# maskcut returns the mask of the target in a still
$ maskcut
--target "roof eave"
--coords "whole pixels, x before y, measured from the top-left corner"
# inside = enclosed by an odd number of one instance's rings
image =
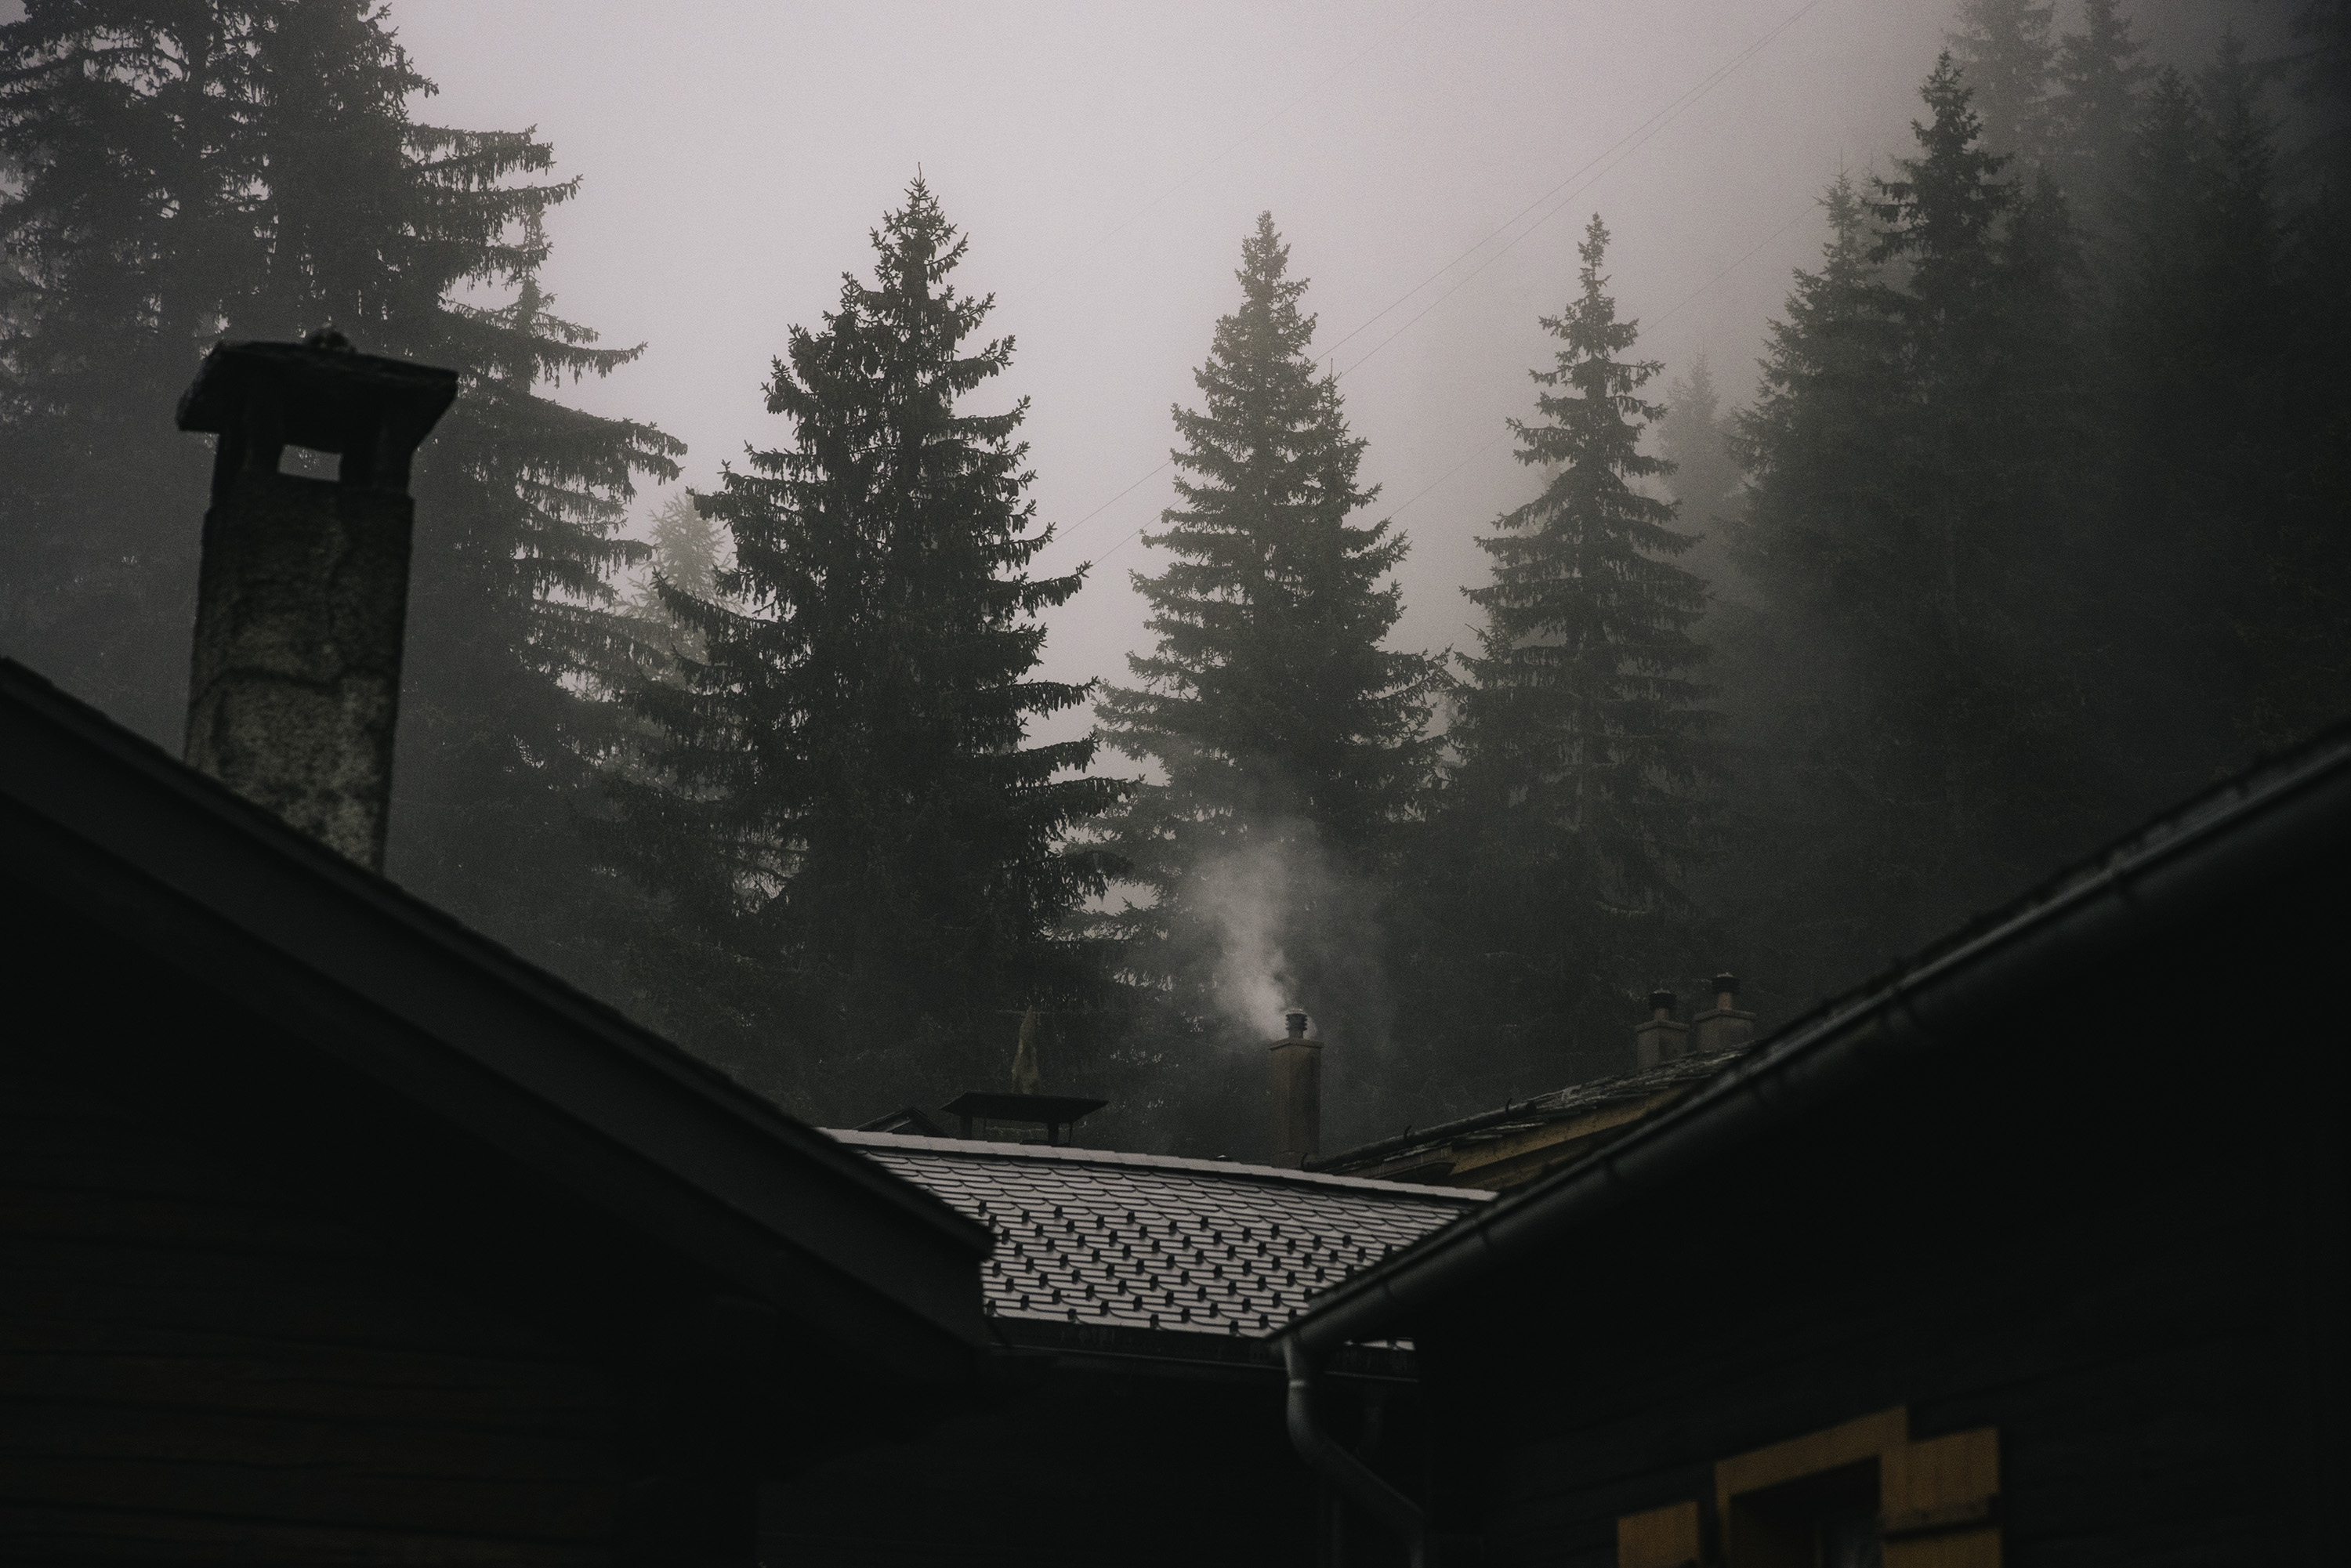
[[[1405,1331],[1416,1314],[1505,1262],[1558,1243],[1562,1233],[1734,1150],[1855,1082],[1929,1051],[1959,1047],[1976,1021],[2046,984],[2064,969],[2107,956],[2210,901],[2242,892],[2308,855],[2314,841],[2351,839],[2351,725],[2339,726],[2278,762],[2253,768],[2029,895],[2009,914],[1849,998],[1833,1001],[1780,1031],[1693,1095],[1590,1156],[1445,1228],[1328,1293],[1283,1333],[1312,1355]]]
[[[992,1244],[985,1228],[781,1112],[658,1037],[255,807],[10,661],[0,660],[0,800],[46,831],[16,837],[7,855],[18,875],[105,915],[129,895],[209,935],[312,977],[301,997],[261,998],[263,1004],[334,1010],[351,1027],[312,1034],[376,1082],[458,1121],[494,1122],[503,1106],[535,1105],[569,1128],[573,1169],[553,1175],[576,1184],[592,1166],[595,1201],[644,1217],[682,1205],[707,1211],[704,1233],[754,1232],[839,1272],[845,1286],[890,1298],[909,1333],[969,1353],[988,1344],[975,1270]],[[712,1266],[758,1269],[740,1244]],[[909,1347],[914,1363],[939,1365],[939,1348]],[[504,1084],[505,1095],[479,1094],[485,1078]]]

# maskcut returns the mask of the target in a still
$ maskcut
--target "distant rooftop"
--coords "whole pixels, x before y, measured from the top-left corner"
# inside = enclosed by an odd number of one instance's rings
[[[1451,1171],[1482,1145],[1499,1145],[1556,1124],[1575,1122],[1621,1108],[1637,1107],[1689,1090],[1719,1073],[1754,1048],[1746,1045],[1731,1051],[1682,1056],[1651,1067],[1589,1081],[1447,1122],[1415,1129],[1309,1161],[1313,1171],[1440,1176]]]
[[[1490,1199],[1489,1194],[1207,1160],[856,1131],[831,1134],[993,1229],[998,1246],[982,1276],[988,1315],[1004,1319],[1254,1338],[1276,1333],[1315,1295]]]

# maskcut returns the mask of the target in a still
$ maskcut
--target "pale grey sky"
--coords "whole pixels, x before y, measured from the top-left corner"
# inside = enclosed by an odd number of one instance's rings
[[[652,420],[690,444],[688,483],[709,486],[721,461],[782,436],[758,391],[789,322],[814,322],[919,163],[972,245],[964,286],[998,295],[997,329],[1018,338],[1018,359],[995,396],[1028,395],[1040,513],[1062,528],[1041,569],[1099,561],[1090,587],[1052,619],[1049,674],[1119,678],[1144,632],[1127,572],[1157,565],[1133,533],[1168,502],[1166,458],[1171,402],[1187,401],[1216,318],[1234,306],[1239,243],[1260,208],[1274,212],[1340,369],[1354,430],[1370,441],[1365,467],[1413,540],[1401,643],[1466,645],[1468,607],[1457,591],[1485,570],[1471,538],[1525,487],[1500,423],[1529,405],[1528,369],[1549,359],[1536,319],[1569,297],[1582,225],[1597,209],[1616,234],[1610,267],[1621,310],[1648,323],[1642,349],[1677,371],[1705,350],[1730,396],[1745,395],[1764,323],[1822,237],[1810,204],[1842,164],[1864,171],[1899,149],[1950,9],[1942,0],[1299,0],[1268,4],[739,4],[711,0],[396,0],[392,16],[419,68],[443,87],[418,117],[476,129],[536,125],[584,189],[555,216],[549,284],[561,312],[648,352],[609,382],[566,391],[586,407]]]

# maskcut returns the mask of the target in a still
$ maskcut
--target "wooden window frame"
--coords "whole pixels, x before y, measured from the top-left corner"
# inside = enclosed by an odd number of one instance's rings
[[[1753,1547],[1742,1552],[1736,1511],[1740,1498],[1868,1462],[1876,1463],[1884,1568],[2001,1568],[1998,1429],[1987,1427],[1913,1442],[1907,1406],[1897,1406],[1733,1457],[1716,1464],[1713,1505],[1718,1538],[1709,1555],[1699,1502],[1690,1500],[1618,1518],[1616,1568],[1690,1568],[1712,1560],[1728,1568],[1756,1568]]]

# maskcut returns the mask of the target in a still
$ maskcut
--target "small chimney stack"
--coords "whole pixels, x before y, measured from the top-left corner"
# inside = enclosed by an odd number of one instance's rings
[[[1031,1004],[1024,1012],[1018,1032],[1013,1069],[1014,1091],[1019,1093],[1033,1095],[1040,1092],[1041,1075],[1039,1045],[1039,1016],[1037,1009]]]
[[[331,329],[298,343],[247,342],[215,346],[177,408],[179,428],[218,435],[210,506],[204,519],[185,751],[186,761],[371,871],[382,868],[401,673],[413,504],[407,492],[413,454],[456,395],[456,372],[356,352]],[[277,465],[287,444],[340,455],[335,481],[280,474]]]
[[[1677,999],[1673,992],[1660,989],[1650,994],[1651,1018],[1635,1026],[1636,1068],[1653,1068],[1682,1057],[1686,1053],[1687,1027],[1672,1017]]]
[[[1271,1061],[1270,1099],[1272,1141],[1276,1164],[1295,1167],[1320,1152],[1320,1061],[1323,1042],[1304,1038],[1309,1015],[1297,1009],[1286,1014],[1287,1036],[1270,1046]]]
[[[1698,1054],[1714,1054],[1749,1044],[1754,1037],[1754,1012],[1737,1009],[1738,977],[1727,972],[1715,976],[1711,983],[1715,997],[1714,1008],[1696,1015],[1693,1020],[1693,1048]]]

